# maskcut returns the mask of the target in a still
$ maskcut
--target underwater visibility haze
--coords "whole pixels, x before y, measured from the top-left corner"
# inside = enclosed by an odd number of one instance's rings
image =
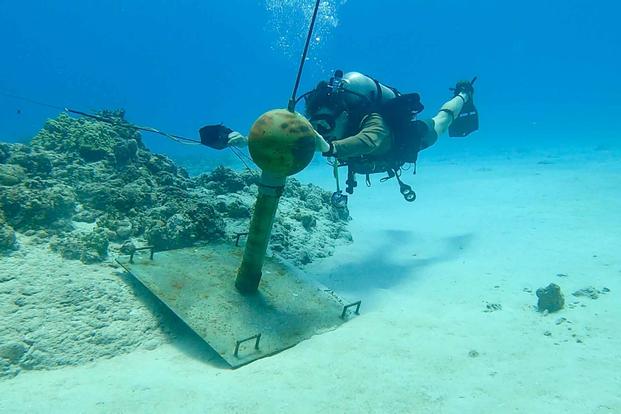
[[[276,412],[451,413],[516,412],[621,413],[621,231],[620,56],[619,3],[614,1],[442,1],[355,0],[105,1],[0,1],[0,403],[0,412]],[[286,110],[299,75],[297,114]]]
[[[165,2],[36,2],[4,3],[0,30],[5,59],[0,72],[3,91],[48,103],[88,110],[124,108],[130,120],[182,135],[195,136],[198,128],[205,123],[223,122],[245,131],[259,114],[270,108],[284,106],[291,91],[313,1],[293,1]],[[606,1],[594,5],[585,1],[460,2],[451,0],[442,4],[420,1],[405,2],[390,0],[385,2],[363,1],[328,1],[318,19],[319,31],[314,38],[301,90],[308,90],[336,69],[364,72],[403,91],[419,91],[429,111],[440,105],[457,79],[479,76],[478,97],[485,114],[485,126],[476,141],[485,140],[485,146],[512,145],[515,141],[555,143],[561,141],[579,143],[592,124],[611,140],[618,127],[607,121],[607,112],[598,108],[618,109],[619,86],[615,78],[620,69],[618,54],[619,33],[614,20],[620,9],[616,2]],[[45,119],[57,112],[2,98],[1,134],[6,141],[30,138]],[[165,147],[173,152],[178,146]]]

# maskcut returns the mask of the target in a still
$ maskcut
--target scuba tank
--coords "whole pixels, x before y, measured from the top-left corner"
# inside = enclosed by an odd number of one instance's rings
[[[352,108],[362,105],[363,106],[371,104],[379,106],[397,97],[399,93],[396,89],[389,87],[370,77],[358,72],[349,72],[343,75],[339,83],[339,89],[345,93],[344,98],[347,105]],[[335,75],[339,72],[338,70]]]

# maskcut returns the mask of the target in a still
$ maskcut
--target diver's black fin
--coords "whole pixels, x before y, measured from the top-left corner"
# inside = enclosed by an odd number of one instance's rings
[[[202,144],[215,149],[220,150],[225,149],[228,145],[228,136],[233,130],[221,124],[217,125],[209,125],[202,127],[199,131],[201,141],[201,145]]]
[[[477,131],[479,127],[479,121],[478,112],[472,100],[470,100],[464,104],[462,110],[459,115],[451,124],[449,128],[449,137],[464,137],[475,131]]]
[[[458,117],[454,119],[449,128],[449,137],[464,137],[473,132],[478,130],[479,126],[478,112],[474,104],[473,99],[474,91],[473,86],[477,79],[477,75],[470,81],[459,81],[455,88],[452,88],[456,96],[463,90],[469,91],[470,97],[469,101],[464,104]]]

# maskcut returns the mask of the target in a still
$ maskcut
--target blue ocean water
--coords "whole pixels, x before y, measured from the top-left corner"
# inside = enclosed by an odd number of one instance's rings
[[[617,20],[621,6],[612,0],[589,2],[585,0],[500,2],[447,0],[442,2],[415,1],[325,0],[322,7],[300,90],[308,90],[336,69],[365,72],[405,92],[419,91],[427,108],[423,115],[430,117],[450,95],[448,88],[460,79],[478,76],[476,100],[481,116],[481,130],[467,142],[468,149],[492,152],[496,149],[610,145],[618,142],[620,127],[614,120],[619,111],[621,61],[619,50],[621,35]],[[201,125],[222,122],[245,133],[258,114],[275,107],[284,107],[291,92],[313,0],[233,0],[225,2],[155,0],[149,1],[1,1],[0,34],[2,61],[0,68],[0,91],[55,105],[89,111],[124,107],[129,121],[194,138]],[[46,120],[60,111],[0,95],[0,141],[18,141],[30,138]],[[180,157],[192,154],[215,159],[222,155],[204,147],[198,152],[156,136],[145,138],[150,149]],[[459,151],[464,148],[442,143],[432,151]]]
[[[172,228],[192,228],[186,207],[194,207],[194,193],[177,191],[168,162],[156,156],[136,166],[155,169],[134,179],[134,168],[115,173],[65,162],[48,178],[44,162],[57,156],[15,158],[7,166],[0,196],[11,193],[13,220],[21,210],[63,210],[71,224],[50,221],[31,230],[25,220],[16,229],[19,248],[0,257],[0,305],[0,374],[20,375],[0,385],[0,412],[204,412],[250,412],[413,412],[517,412],[621,412],[619,315],[620,179],[617,151],[594,151],[621,148],[618,114],[621,109],[619,3],[609,0],[521,1],[323,0],[299,94],[310,89],[339,69],[364,72],[404,92],[419,91],[427,108],[421,117],[433,117],[457,81],[478,76],[475,99],[481,116],[481,129],[465,139],[442,138],[419,159],[441,159],[415,178],[403,179],[420,193],[416,203],[405,203],[394,180],[366,189],[363,176],[349,203],[352,220],[343,223],[353,237],[336,239],[333,225],[316,224],[307,213],[318,198],[309,192],[283,205],[300,225],[283,222],[280,233],[303,237],[303,252],[329,252],[303,269],[331,289],[363,300],[363,318],[358,325],[264,362],[224,374],[206,355],[204,342],[187,330],[168,348],[159,330],[176,329],[177,319],[170,321],[116,270],[102,271],[123,247],[111,245],[108,263],[87,267],[61,253],[74,247],[62,233],[97,235],[98,228],[124,241],[134,225]],[[160,0],[0,1],[0,151],[3,142],[26,142],[65,106],[87,112],[124,107],[127,121],[195,139],[201,126],[221,122],[244,133],[263,111],[287,105],[315,0]],[[231,152],[181,144],[146,132],[143,138],[150,149],[203,171],[219,164],[241,167]],[[536,312],[537,289],[552,282],[562,285],[567,307],[558,315]],[[216,208],[235,209],[246,230],[245,190],[226,198],[227,187],[208,187]],[[318,163],[296,177],[333,190],[332,170]],[[84,172],[85,185],[76,185],[77,197],[56,197],[71,178]],[[38,370],[88,362],[99,363],[40,378]],[[318,249],[310,235],[322,233],[346,245]],[[100,363],[100,359],[132,352],[139,345],[156,354],[138,353]],[[27,183],[18,175],[25,161],[32,162]],[[480,155],[481,163],[450,165]],[[163,198],[150,198],[154,179]],[[548,154],[576,152],[557,162]],[[201,220],[213,211],[200,205]],[[318,230],[295,234],[295,226]],[[49,344],[68,350],[58,356]],[[502,157],[515,152],[536,157]],[[6,220],[0,207],[0,231]],[[489,154],[501,157],[486,164]]]

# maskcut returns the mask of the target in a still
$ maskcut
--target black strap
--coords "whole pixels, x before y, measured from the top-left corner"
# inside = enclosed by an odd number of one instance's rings
[[[375,83],[376,87],[376,97],[375,99],[377,103],[381,103],[381,102],[383,95],[381,85],[379,81],[373,78],[372,78]]]
[[[384,182],[387,180],[392,178],[396,176],[396,174],[395,170],[391,169],[390,169],[386,171],[388,175],[387,176],[380,179],[380,182]]]
[[[451,110],[445,108],[441,108],[439,112],[444,112],[450,115],[452,120],[456,119],[455,118],[454,112]]]

